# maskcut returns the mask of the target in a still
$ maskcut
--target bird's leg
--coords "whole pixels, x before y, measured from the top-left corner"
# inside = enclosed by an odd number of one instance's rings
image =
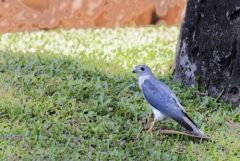
[[[151,132],[156,121],[155,118],[147,132]]]

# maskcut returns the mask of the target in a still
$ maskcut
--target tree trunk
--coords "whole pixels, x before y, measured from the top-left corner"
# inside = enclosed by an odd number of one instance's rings
[[[182,27],[178,45],[177,54],[176,65],[173,78],[174,81],[179,81],[188,86],[199,85],[205,89],[209,95],[216,97],[220,96],[224,100],[239,106],[240,104],[240,0],[188,0],[187,8],[185,18]]]

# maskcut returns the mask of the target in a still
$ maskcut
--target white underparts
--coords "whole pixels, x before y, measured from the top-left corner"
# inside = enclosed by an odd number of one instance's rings
[[[166,115],[165,115],[155,108],[151,106],[152,110],[154,114],[154,120],[160,121],[164,119],[165,117],[166,119]]]
[[[145,80],[149,79],[151,77],[149,75],[145,75],[143,76],[139,76],[138,81],[140,89]]]

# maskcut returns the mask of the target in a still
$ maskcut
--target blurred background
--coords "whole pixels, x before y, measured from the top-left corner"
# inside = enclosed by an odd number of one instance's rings
[[[168,26],[180,26],[185,10],[186,0],[0,0],[0,32],[2,33],[6,32],[25,31],[33,31],[41,29],[47,29],[62,28],[66,29],[75,28],[89,28],[110,27],[137,26],[155,25],[164,24]]]

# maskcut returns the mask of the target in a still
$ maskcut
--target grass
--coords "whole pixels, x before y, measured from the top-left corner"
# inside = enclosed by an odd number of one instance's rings
[[[174,52],[176,44],[178,29],[161,27],[157,28],[151,27],[147,28],[136,28],[89,30],[77,30],[65,31],[61,30],[46,32],[21,33],[7,34],[0,36],[0,81],[0,90],[1,94],[0,101],[0,160],[141,160],[230,160],[234,161],[240,159],[240,124],[239,109],[235,108],[228,104],[218,101],[207,96],[199,96],[196,89],[187,89],[171,82],[170,69],[174,60]],[[204,132],[211,136],[211,141],[195,141],[185,136],[163,136],[156,131],[150,134],[143,130],[141,123],[143,118],[150,116],[151,111],[148,105],[144,100],[137,85],[135,76],[131,74],[132,66],[143,63],[149,65],[157,76],[174,90],[189,114]],[[172,129],[182,130],[178,124],[169,119],[157,124],[156,127],[165,127]]]

